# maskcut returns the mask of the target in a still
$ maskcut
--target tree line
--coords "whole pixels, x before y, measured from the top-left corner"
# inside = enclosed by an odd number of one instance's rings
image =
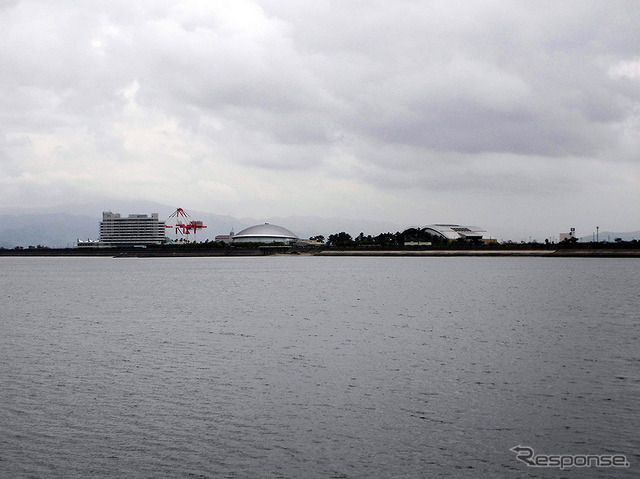
[[[451,242],[445,238],[428,233],[425,228],[410,228],[402,232],[390,233],[382,233],[376,236],[360,234],[354,238],[349,234],[345,232],[336,233],[329,235],[326,242],[327,246],[342,247],[377,247],[382,248],[403,247],[408,243],[412,242],[421,243],[430,243],[434,246],[444,246]],[[318,241],[323,241],[325,237],[315,237]]]

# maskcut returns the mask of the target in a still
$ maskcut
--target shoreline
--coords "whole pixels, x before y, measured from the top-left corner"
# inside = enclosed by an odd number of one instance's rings
[[[51,249],[44,248],[19,250],[11,249],[0,250],[0,257],[108,257],[119,258],[134,257],[139,258],[162,257],[250,257],[273,256],[310,256],[339,257],[343,256],[360,257],[512,257],[547,257],[551,258],[566,257],[597,258],[640,258],[640,249],[621,249],[609,248],[587,249],[509,250],[357,250],[324,250],[318,251],[308,250],[285,252],[267,252],[258,249],[216,250],[165,250],[129,248],[85,250],[73,248],[61,249]]]
[[[413,256],[424,257],[596,257],[605,258],[609,257],[640,258],[640,250],[591,249],[577,250],[563,250],[501,250],[497,251],[493,250],[436,250],[414,251],[337,251],[334,250],[320,252],[313,254],[316,256],[402,256],[409,257]]]

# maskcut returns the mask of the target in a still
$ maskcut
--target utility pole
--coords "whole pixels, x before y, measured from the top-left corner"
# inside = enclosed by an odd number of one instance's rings
[[[596,242],[599,243],[599,226],[596,226]]]

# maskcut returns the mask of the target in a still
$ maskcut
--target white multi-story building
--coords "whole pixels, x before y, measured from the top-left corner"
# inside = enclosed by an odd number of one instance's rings
[[[165,230],[166,232],[165,223],[158,220],[158,213],[153,213],[149,216],[140,214],[133,214],[123,218],[119,213],[103,212],[103,219],[100,223],[100,243],[112,246],[144,246],[159,243],[166,241]]]

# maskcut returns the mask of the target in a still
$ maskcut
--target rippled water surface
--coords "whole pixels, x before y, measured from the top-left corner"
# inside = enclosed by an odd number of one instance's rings
[[[640,261],[633,259],[525,258],[382,258],[254,257],[250,258],[113,259],[109,258],[0,258],[0,478],[41,477],[345,477],[637,477],[640,473]],[[531,446],[539,454],[624,454],[632,465],[627,469],[534,469],[519,461],[509,449],[517,445]]]

